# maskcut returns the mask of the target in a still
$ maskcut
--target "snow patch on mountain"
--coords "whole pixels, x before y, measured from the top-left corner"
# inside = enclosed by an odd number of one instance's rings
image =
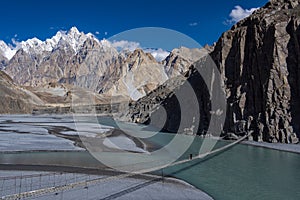
[[[8,46],[4,41],[0,40],[0,54],[4,56],[5,58],[9,60],[15,55],[16,51],[16,50]]]

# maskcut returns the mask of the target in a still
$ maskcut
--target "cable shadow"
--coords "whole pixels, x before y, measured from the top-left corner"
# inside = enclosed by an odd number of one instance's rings
[[[127,189],[121,191],[114,194],[113,194],[101,199],[102,200],[112,200],[125,195],[131,193],[140,189],[148,186],[155,183],[159,182],[164,179],[162,178],[158,178],[151,180],[144,183],[140,184],[136,186],[131,187]]]

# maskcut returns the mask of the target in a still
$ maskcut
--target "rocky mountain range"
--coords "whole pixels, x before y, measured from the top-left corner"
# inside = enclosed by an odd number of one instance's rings
[[[19,85],[22,89],[35,94],[44,102],[41,105],[53,107],[62,107],[87,104],[109,104],[113,99],[119,102],[131,100],[137,100],[146,95],[170,78],[185,72],[194,61],[211,50],[208,46],[202,49],[190,49],[183,47],[174,50],[169,53],[160,49],[136,49],[132,51],[125,49],[117,50],[112,43],[105,39],[99,41],[93,34],[80,32],[75,26],[67,32],[61,30],[53,37],[44,41],[34,38],[20,42],[14,47],[8,45],[4,42],[0,40],[0,64],[1,68],[7,75],[11,77],[15,85]],[[94,102],[90,102],[90,96],[93,96]]]
[[[158,53],[165,56],[166,52],[161,53],[161,49],[151,51],[151,53],[145,53],[142,49],[137,49],[132,52],[128,50],[120,51],[113,47],[112,43],[104,39],[99,41],[93,34],[80,32],[74,27],[67,32],[58,31],[56,35],[49,39],[42,41],[36,38],[21,42],[13,49],[7,45],[2,40],[0,43],[0,64],[2,69],[18,84],[24,86],[41,87],[50,83],[56,83],[73,85],[77,87],[86,88],[96,93],[111,95],[118,95],[128,99],[136,100],[145,95],[163,83],[168,79],[186,71],[189,65],[192,64],[199,56],[207,54],[209,48],[197,49],[189,49],[182,47],[178,49],[174,49],[162,62],[156,60],[155,57],[161,58]]]
[[[8,104],[17,98],[16,108],[8,112],[22,110],[23,98],[31,105],[64,106],[71,104],[72,99],[81,100],[80,92],[97,99],[95,104],[108,104],[112,96],[120,97],[118,102],[129,101],[128,109],[120,114],[120,119],[140,123],[147,123],[171,132],[186,132],[192,134],[222,133],[223,137],[236,138],[248,131],[254,130],[252,139],[258,141],[293,143],[297,143],[300,136],[300,109],[299,73],[300,67],[300,2],[296,0],[271,0],[267,4],[236,24],[222,35],[213,47],[206,47],[202,49],[188,49],[183,47],[172,50],[166,58],[160,61],[156,60],[153,53],[146,53],[141,49],[121,52],[114,48],[108,40],[99,40],[91,34],[85,34],[74,28],[67,32],[58,32],[53,38],[42,41],[35,38],[22,42],[14,49],[0,41],[0,67],[5,73],[1,72],[0,80],[2,91],[3,101]],[[226,111],[213,108],[212,95],[219,100],[223,98]],[[9,97],[10,92],[16,88],[20,91],[19,95]],[[221,92],[213,90],[214,86],[219,84],[223,88]],[[192,86],[194,96],[183,91]],[[165,122],[160,120],[156,116],[164,116]],[[218,74],[212,68],[212,64],[217,67]],[[197,102],[197,107],[187,106]],[[221,125],[222,118],[226,119],[225,124]],[[212,121],[214,129],[210,131]],[[195,121],[200,123],[195,127]]]

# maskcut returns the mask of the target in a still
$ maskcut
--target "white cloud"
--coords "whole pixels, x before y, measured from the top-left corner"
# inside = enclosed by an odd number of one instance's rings
[[[98,35],[100,34],[99,31],[96,31],[95,34]]]
[[[112,42],[112,46],[118,50],[119,51],[126,50],[133,51],[138,48],[141,48],[140,44],[137,42],[130,41],[124,40],[120,40],[122,41],[114,41]]]
[[[15,38],[12,38],[11,40],[13,45],[16,47],[19,47],[20,46],[20,42]]]
[[[258,9],[259,8],[244,9],[240,6],[238,5],[234,7],[234,8],[229,15],[230,16],[230,20],[227,20],[227,23],[231,23],[229,24],[235,23],[247,17],[253,13],[254,11]]]
[[[113,40],[115,41],[111,42],[112,46],[118,50],[120,52],[126,50],[132,52],[137,49],[141,49],[145,52],[147,53],[151,53],[151,54],[157,61],[161,61],[165,59],[169,54],[169,52],[164,50],[160,48],[156,49],[147,48],[143,48],[138,42],[124,40],[118,41]]]
[[[190,25],[188,26],[197,26],[198,24],[198,22],[193,22],[188,24]]]
[[[59,31],[67,29],[64,27],[57,27],[59,26],[56,27],[52,26],[48,28],[51,30],[55,30]]]
[[[108,33],[109,32],[104,32],[105,37]]]
[[[161,61],[165,59],[165,58],[171,53],[160,48],[158,49],[146,49],[143,51],[147,53],[151,53],[151,54],[156,60],[160,62]]]

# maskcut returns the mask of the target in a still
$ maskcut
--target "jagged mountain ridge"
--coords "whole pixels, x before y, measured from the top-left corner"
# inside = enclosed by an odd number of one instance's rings
[[[102,94],[106,92],[111,95],[122,95],[135,100],[147,94],[152,90],[160,85],[169,78],[184,72],[197,56],[208,53],[206,49],[200,50],[196,49],[192,50],[182,47],[178,49],[173,50],[170,55],[173,55],[175,50],[177,51],[176,58],[172,58],[170,62],[164,61],[160,62],[154,59],[154,57],[161,59],[161,55],[167,54],[161,49],[155,49],[138,50],[131,52],[119,52],[113,47],[112,43],[104,39],[100,41],[90,33],[86,34],[73,27],[67,32],[60,31],[50,39],[43,41],[35,38],[19,43],[15,49],[5,46],[6,51],[15,51],[15,54],[9,59],[3,60],[2,65],[6,73],[17,83],[24,86],[38,87],[52,83],[68,84],[89,89],[94,92]],[[180,69],[174,68],[180,61]],[[167,73],[173,68],[174,73]],[[194,59],[182,58],[188,56]]]
[[[91,34],[90,33],[86,34],[77,30],[74,26],[68,33],[60,31],[50,39],[43,41],[35,38],[19,43],[16,47],[16,54],[2,67],[5,67],[5,71],[12,77],[15,82],[21,85],[32,86],[38,86],[46,84],[50,82],[59,82],[61,78],[70,79],[74,76],[79,76],[73,71],[78,70],[85,71],[87,66],[84,64],[90,62],[91,66],[95,59],[87,55],[88,53],[93,54],[93,52],[104,52],[110,57],[102,62],[105,62],[118,53],[110,45],[108,41],[104,40],[100,41]],[[103,59],[103,56],[98,58],[99,60]],[[88,56],[89,60],[83,60]],[[82,64],[79,69],[78,68],[78,64]]]

